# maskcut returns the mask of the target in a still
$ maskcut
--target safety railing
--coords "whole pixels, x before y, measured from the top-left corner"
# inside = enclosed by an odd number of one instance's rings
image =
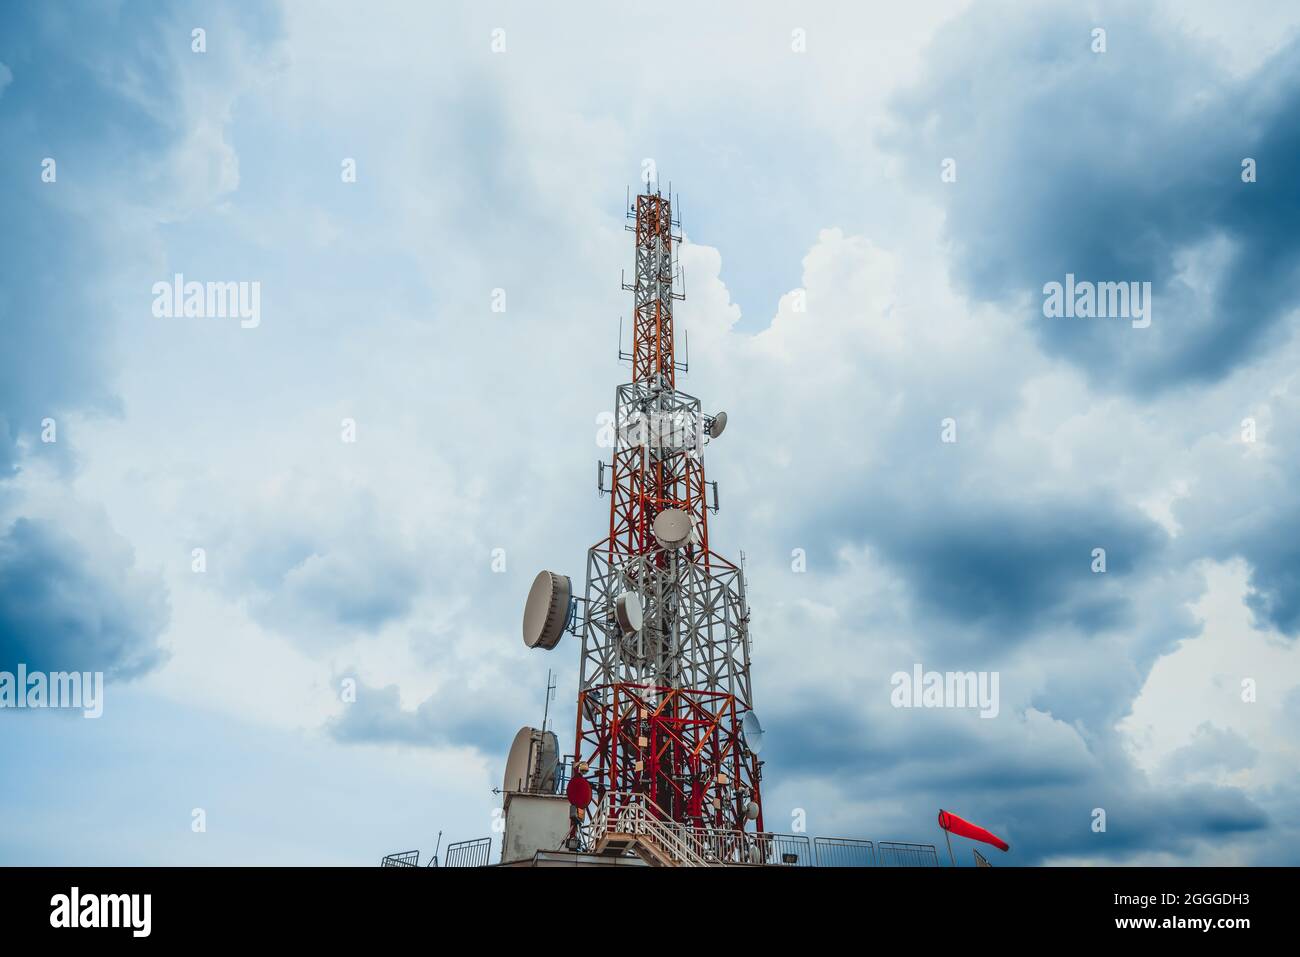
[[[811,839],[807,836],[707,828],[692,828],[664,819],[659,808],[640,793],[610,792],[602,798],[592,819],[592,843],[599,843],[601,836],[614,833],[645,836],[653,839],[674,862],[691,866],[737,865],[851,867],[863,866],[938,867],[937,848],[933,845],[832,838]]]
[[[487,866],[489,862],[492,838],[486,838],[469,840],[450,844],[445,849],[442,867],[476,867]]]
[[[812,866],[814,862],[809,839],[805,836],[705,828],[701,829],[687,829],[688,838],[697,853],[711,864],[744,864],[786,866]]]
[[[813,841],[816,863],[820,867],[856,867],[877,865],[873,842],[864,840],[816,837]]]
[[[782,866],[815,866],[810,840],[807,836],[765,833],[755,835],[762,864]]]
[[[894,842],[880,842],[877,846],[879,853],[879,862],[881,866],[916,867],[939,867],[936,846]]]

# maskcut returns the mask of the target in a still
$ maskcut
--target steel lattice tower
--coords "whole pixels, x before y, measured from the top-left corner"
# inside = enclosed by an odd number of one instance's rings
[[[695,827],[742,830],[750,819],[763,829],[760,789],[761,763],[746,741],[741,718],[752,709],[749,621],[743,569],[710,549],[703,451],[709,436],[720,434],[726,417],[705,415],[699,399],[677,390],[673,303],[685,295],[676,291],[675,237],[671,198],[646,190],[627,211],[635,238],[635,280],[623,287],[633,292],[632,381],[616,388],[615,443],[611,465],[612,477],[608,535],[588,551],[574,760],[600,794],[643,793],[668,819]],[[668,548],[654,534],[654,519],[672,508],[688,515],[692,532],[684,544]],[[618,619],[615,602],[628,591],[640,598],[642,626],[631,633]]]

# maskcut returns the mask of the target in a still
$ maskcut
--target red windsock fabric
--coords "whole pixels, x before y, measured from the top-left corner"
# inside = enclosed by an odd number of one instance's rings
[[[1009,850],[1009,845],[1000,838],[983,828],[964,820],[956,815],[941,809],[938,816],[938,822],[941,828],[954,834],[978,841],[990,844],[1005,852]]]

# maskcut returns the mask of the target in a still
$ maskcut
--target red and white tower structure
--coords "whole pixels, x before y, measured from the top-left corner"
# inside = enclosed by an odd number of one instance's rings
[[[670,198],[647,188],[627,210],[635,240],[635,281],[623,284],[634,296],[631,351],[632,381],[616,387],[612,462],[600,464],[601,488],[611,496],[607,534],[588,551],[585,598],[570,597],[568,579],[544,571],[537,579],[525,618],[525,643],[552,648],[564,629],[582,637],[573,766],[613,811],[630,795],[664,820],[687,828],[731,833],[762,828],[760,737],[751,688],[749,612],[742,567],[711,550],[708,512],[717,510],[717,486],[705,479],[704,447],[725,428],[726,414],[706,415],[698,398],[678,390],[673,303],[682,298],[674,249],[680,240]]]

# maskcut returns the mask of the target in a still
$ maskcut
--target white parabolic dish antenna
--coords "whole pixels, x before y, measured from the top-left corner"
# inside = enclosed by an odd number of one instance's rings
[[[524,726],[518,732],[512,744],[506,763],[503,785],[504,791],[553,791],[559,760],[559,750],[558,739],[554,733]]]
[[[764,731],[756,714],[752,711],[747,711],[742,718],[742,727],[746,743],[752,753],[758,754],[762,748]]]
[[[527,598],[523,617],[522,632],[525,645],[530,648],[538,647],[549,650],[556,646],[563,634],[568,615],[572,587],[569,577],[542,570],[535,579]]]
[[[506,763],[502,790],[509,791],[517,791],[527,789],[531,768],[531,757],[536,729],[524,726],[517,734],[512,744]]]
[[[718,438],[724,432],[727,422],[727,412],[719,412],[713,417],[708,430],[709,434],[712,438]]]
[[[633,592],[624,592],[615,599],[615,615],[620,627],[625,634],[634,634],[640,631],[643,624],[643,609],[638,595]]]
[[[653,521],[653,532],[656,539],[663,547],[673,549],[679,548],[686,544],[691,538],[692,532],[692,524],[689,516],[685,511],[674,508],[668,508],[658,514]]]

